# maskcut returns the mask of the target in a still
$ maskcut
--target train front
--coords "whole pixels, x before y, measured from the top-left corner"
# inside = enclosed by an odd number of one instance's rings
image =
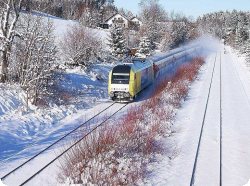
[[[109,74],[109,81],[108,92],[111,99],[115,101],[128,101],[133,100],[133,98],[130,93],[130,87],[129,82],[130,84],[130,78],[131,66],[129,65],[118,65],[113,68],[113,69]]]

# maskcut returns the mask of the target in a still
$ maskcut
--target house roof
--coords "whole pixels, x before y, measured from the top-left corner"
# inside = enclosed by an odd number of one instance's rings
[[[136,18],[137,19],[142,22],[137,16],[135,16],[130,19],[131,20],[132,20]]]
[[[119,13],[117,13],[113,15],[104,22],[107,22],[111,19],[117,15],[119,15],[123,17],[124,19],[129,20],[127,17]]]

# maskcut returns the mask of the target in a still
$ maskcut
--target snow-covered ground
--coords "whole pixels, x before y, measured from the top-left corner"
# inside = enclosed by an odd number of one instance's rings
[[[60,133],[59,131],[64,132],[74,127],[77,122],[81,121],[83,117],[87,114],[86,111],[101,103],[109,102],[107,94],[107,82],[108,72],[112,66],[109,65],[96,65],[91,71],[90,73],[82,73],[70,70],[65,73],[60,81],[57,89],[60,93],[60,97],[57,101],[58,104],[53,104],[46,108],[39,108],[29,105],[29,108],[27,112],[25,101],[25,94],[17,85],[0,85],[0,91],[2,96],[0,98],[0,122],[1,126],[0,135],[1,144],[0,149],[0,160],[11,155],[32,144],[36,141],[40,141],[45,138],[49,141],[48,135],[52,133]],[[96,79],[96,74],[100,75],[104,78],[100,80]],[[69,120],[73,121],[70,124]]]
[[[166,147],[171,147],[175,149],[172,153],[172,157],[164,157],[154,169],[155,170],[151,176],[149,183],[153,185],[165,185],[174,186],[189,185],[191,180],[192,173],[202,122],[214,64],[215,61],[215,68],[211,92],[208,104],[206,116],[198,159],[194,185],[201,186],[219,185],[220,168],[219,164],[220,158],[220,101],[220,54],[221,56],[221,63],[222,109],[222,185],[233,186],[239,186],[247,184],[250,177],[250,139],[249,135],[250,127],[250,72],[245,63],[244,58],[238,58],[234,51],[230,47],[226,47],[226,54],[224,54],[223,47],[218,47],[217,51],[208,56],[206,65],[202,69],[199,78],[192,86],[187,100],[179,111],[176,117],[176,121],[173,127],[174,132],[172,136],[166,140]]]
[[[108,102],[107,87],[107,81],[108,73],[113,66],[110,64],[97,64],[85,71],[81,69],[68,69],[60,75],[60,79],[56,87],[56,88],[60,95],[56,95],[56,102],[52,103],[48,108],[38,108],[29,104],[28,110],[26,107],[26,93],[17,85],[10,85],[0,84],[0,123],[1,127],[0,134],[0,161],[39,141],[46,139],[49,143],[55,137],[48,139],[49,134],[54,133],[60,135],[66,131],[76,126],[88,112],[87,110],[93,109],[100,103]],[[75,21],[65,20],[35,11],[32,16],[42,16],[43,19],[52,21],[55,29],[54,33],[58,47],[60,47],[60,43],[68,29],[74,25],[79,24]],[[102,40],[106,41],[108,36],[108,32],[103,30],[92,30],[92,32],[97,34]]]
[[[218,181],[218,149],[219,121],[220,117],[219,108],[219,90],[220,86],[219,77],[219,57],[221,53],[222,65],[222,94],[223,138],[223,185],[246,185],[250,177],[250,140],[249,136],[250,126],[250,72],[245,65],[244,58],[238,58],[232,50],[228,47],[226,48],[227,54],[223,53],[223,47],[216,41],[212,39],[206,39],[207,42],[202,41],[203,44],[208,46],[207,51],[211,54],[206,58],[207,63],[202,68],[198,79],[192,86],[188,97],[186,101],[178,112],[175,123],[173,126],[173,135],[167,138],[165,144],[171,151],[166,157],[162,158],[159,163],[152,167],[153,172],[148,179],[148,185],[189,185],[193,166],[198,139],[200,130],[215,57],[217,55],[214,77],[204,130],[197,170],[196,185],[217,185]],[[99,111],[111,104],[108,99],[107,90],[107,82],[108,72],[113,66],[105,63],[93,66],[87,73],[78,69],[65,71],[58,85],[59,90],[63,93],[61,102],[62,104],[53,104],[48,108],[39,108],[31,106],[26,111],[25,94],[21,88],[16,85],[0,85],[0,176],[7,172],[66,133],[85,121]],[[55,28],[56,41],[59,43],[68,28],[77,23],[73,21],[66,21],[61,19],[53,18]],[[54,149],[43,156],[41,162],[34,162],[33,167],[45,162],[60,151],[58,148],[56,153]],[[107,37],[107,31],[95,30],[103,38]],[[49,185],[48,179],[41,184]],[[161,54],[153,57],[161,57],[165,54]],[[51,175],[51,171],[42,174]],[[144,101],[142,97],[138,102]],[[16,180],[12,180],[15,185]],[[51,180],[55,181],[56,177]]]
[[[58,92],[61,94],[57,96],[57,102],[49,105],[49,107],[39,108],[30,104],[27,110],[25,101],[26,101],[25,92],[17,85],[10,85],[0,84],[0,123],[1,127],[0,132],[0,176],[11,170],[24,161],[58,139],[62,136],[93,116],[111,104],[107,94],[107,83],[108,73],[112,67],[112,64],[97,64],[87,70],[87,72],[80,69],[68,69],[60,75],[60,80],[57,85]],[[67,29],[78,23],[74,21],[68,21],[46,15],[42,15],[45,19],[49,18],[54,22],[56,41],[59,44]],[[32,164],[36,167],[57,154],[53,150],[41,158],[41,162]],[[107,31],[99,30],[93,30],[102,37],[103,40],[107,40]],[[41,16],[41,13],[36,13],[35,16]],[[139,98],[139,102],[145,100]]]
[[[84,105],[81,107],[73,103],[69,104],[76,109],[71,113],[69,107],[62,105],[58,107],[58,113],[53,112],[55,106],[47,110],[38,110],[34,109],[20,115],[17,114],[12,117],[7,118],[8,112],[5,115],[6,122],[4,125],[5,129],[1,131],[3,134],[3,138],[5,146],[2,146],[2,160],[8,157],[7,161],[1,162],[0,175],[1,176],[19,165],[27,159],[44,148],[63,135],[85,121],[99,111],[111,104],[107,99],[107,94],[106,99],[95,102],[90,102],[85,109]],[[62,151],[61,147],[65,148],[69,144],[66,144],[72,137],[65,142],[52,149],[47,153],[37,159],[23,169],[22,169],[21,173],[16,173],[10,176],[7,181],[8,185],[14,185],[23,181],[24,181],[25,177],[32,174],[46,163],[51,160]],[[87,78],[91,79],[91,75],[83,73],[75,78],[69,78],[60,86],[72,93],[72,92],[76,93],[81,89],[83,84],[88,84]],[[33,180],[37,183],[47,185],[56,184],[57,177],[52,177],[45,179],[48,175],[53,174],[57,175],[58,167],[61,163],[55,164],[48,170],[46,170],[38,177],[43,179]],[[95,90],[101,89],[104,85],[93,78],[89,85],[93,86],[92,96],[98,98],[98,94],[93,94]],[[139,104],[144,101],[148,91],[145,91],[134,104]],[[56,119],[60,113],[61,107],[65,108],[65,117],[61,115],[62,119]],[[105,112],[104,115],[115,111],[119,107],[119,103],[113,110]],[[91,98],[87,95],[83,95],[82,100],[91,100]],[[67,72],[69,76],[73,73],[80,73],[71,70]],[[10,124],[11,119],[14,119],[19,122]],[[32,132],[26,131],[26,127],[30,126],[34,126],[29,130]],[[27,125],[22,121],[23,117],[27,119]],[[13,139],[16,141],[8,143],[8,139]],[[53,116],[48,121],[47,115]],[[43,127],[34,130],[42,124]],[[40,123],[44,119],[46,123]],[[14,154],[22,150],[18,155]],[[183,59],[181,59],[180,64],[182,63]],[[14,126],[13,130],[9,129]],[[84,81],[80,81],[82,77]],[[107,85],[105,85],[105,89],[107,89]],[[14,134],[14,137],[10,135]],[[107,82],[106,78],[105,82]]]
[[[66,133],[76,127],[101,110],[111,104],[108,100],[107,91],[107,79],[104,78],[106,83],[101,83],[89,74],[81,73],[80,75],[78,71],[68,70],[65,76],[70,78],[63,80],[60,86],[64,91],[67,91],[76,98],[87,101],[84,103],[83,101],[81,106],[78,102],[70,102],[69,105],[63,105],[59,106],[53,105],[48,109],[39,109],[33,108],[34,110],[30,109],[27,113],[21,110],[25,108],[20,107],[21,111],[16,110],[16,114],[12,115],[12,117],[7,114],[16,109],[17,107],[10,108],[10,112],[6,111],[2,118],[4,128],[0,130],[2,139],[4,145],[1,148],[1,160],[5,160],[1,162],[0,176],[4,176],[3,175],[17,166],[33,155],[40,151],[58,139]],[[60,147],[64,148],[69,145],[66,143],[72,140],[72,135],[65,143],[65,141],[34,161],[20,172],[10,176],[7,181],[8,185],[14,185],[23,181],[24,181],[25,177],[32,174],[46,163],[51,160],[63,150]],[[58,177],[52,177],[46,180],[40,178],[36,183],[51,185],[56,183]],[[52,173],[56,175],[58,170],[57,167],[61,164],[55,164],[47,171],[42,172],[43,178]],[[100,89],[100,90],[104,89],[104,99],[99,99],[100,100],[92,103],[91,99],[98,99],[99,94],[94,92]],[[134,104],[139,104],[145,100],[148,95],[147,90],[145,93],[140,95]],[[81,93],[81,91],[87,84],[92,88],[88,94]],[[121,106],[119,105],[111,108],[114,110],[106,111],[103,115],[109,114],[117,110]],[[6,93],[12,93],[9,89]],[[99,64],[96,68],[100,70]],[[18,96],[13,93],[13,97]],[[22,151],[16,155],[21,149]],[[183,59],[179,61],[182,63]],[[105,68],[109,68],[106,65]],[[87,90],[84,91],[88,93]],[[80,92],[78,96],[78,91]]]

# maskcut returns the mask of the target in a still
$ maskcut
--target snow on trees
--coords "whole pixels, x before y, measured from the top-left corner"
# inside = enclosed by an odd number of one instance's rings
[[[234,11],[218,12],[203,15],[203,17],[199,18],[198,17],[197,23],[203,33],[208,33],[213,35],[221,39],[224,39],[225,43],[232,46],[233,47],[237,50],[239,54],[245,54],[246,56],[246,62],[250,67],[250,36],[249,32],[250,25],[249,12],[245,12],[241,11],[233,10]]]
[[[250,30],[249,28],[248,40],[247,38],[245,50],[246,55],[246,59],[247,65],[248,66],[250,67]]]
[[[144,23],[141,30],[143,36],[147,36],[152,44],[151,46],[153,50],[154,48],[155,50],[157,42],[158,43],[160,43],[162,35],[161,32],[161,23],[166,21],[167,19],[167,14],[160,4],[158,0],[148,0],[144,1],[144,0],[140,2],[141,10],[140,17],[142,18],[142,22]]]
[[[18,24],[18,31],[21,33],[22,37],[14,40],[12,51],[10,55],[10,66],[9,66],[11,74],[9,76],[13,81],[17,81],[26,92],[27,94],[27,104],[29,100],[34,104],[36,104],[38,100],[42,98],[42,96],[48,94],[48,89],[49,85],[53,84],[53,72],[55,65],[54,65],[56,58],[55,58],[57,50],[54,44],[53,27],[52,23],[49,21],[45,21],[45,19],[27,14],[20,17],[20,21]]]
[[[52,31],[52,24],[44,22],[42,18],[26,14],[20,14],[22,4],[22,0],[14,1],[16,0],[6,0],[3,5],[3,9],[1,9],[1,17],[0,38],[1,42],[0,47],[1,66],[0,77],[1,82],[11,81],[18,82],[27,93],[27,103],[30,101],[35,104],[43,94],[48,94],[47,86],[52,82],[53,68],[53,63],[55,60],[55,55],[56,51]]]
[[[248,66],[250,66],[250,39],[248,39],[246,43],[247,43],[246,50],[246,54],[247,58],[246,58]]]
[[[98,26],[98,23],[102,22],[101,21],[99,17],[99,12],[96,10],[91,10],[90,8],[86,8],[82,14],[82,15],[79,19],[80,23],[84,26],[91,27],[89,28],[94,28]]]
[[[137,57],[141,57],[146,58],[146,56],[150,55],[151,51],[150,47],[151,43],[149,39],[147,37],[143,37],[140,42],[138,51],[137,51],[136,55]]]
[[[117,8],[113,5],[114,1],[112,0],[23,0],[23,4],[22,5],[23,9],[27,10],[27,11],[31,10],[35,10],[66,19],[71,19],[78,20],[86,16],[86,12],[90,11],[91,16],[93,19],[102,20],[102,18],[107,19],[110,15],[110,11],[112,16],[114,12],[117,12]]]
[[[187,29],[186,22],[174,22],[172,26],[172,35],[173,39],[172,48],[179,46],[180,44],[185,42],[187,39],[188,32]]]
[[[233,46],[242,53],[245,51],[244,47],[244,43],[248,38],[247,27],[248,29],[249,23],[248,18],[249,16],[247,12],[237,11],[235,10],[231,12],[228,11],[224,12],[217,12],[203,15],[203,17],[198,19],[197,22],[199,26],[201,29],[202,33],[208,33],[213,35],[221,39],[225,39],[226,43],[227,43]]]
[[[172,32],[170,31],[165,33],[161,42],[160,47],[161,51],[165,51],[163,52],[170,50],[173,42],[174,42],[172,35]]]
[[[163,38],[161,42],[161,49],[162,51],[166,51],[170,49],[172,49],[179,46],[181,44],[189,40],[191,40],[198,36],[196,28],[194,28],[193,24],[187,21],[189,20],[173,20],[170,26],[170,30],[164,34]]]
[[[102,49],[102,43],[100,38],[96,36],[93,30],[87,28],[80,25],[75,25],[69,30],[67,32],[62,43],[61,42],[61,47],[63,59],[67,65],[74,66],[78,66],[87,67],[92,64],[97,60],[98,55]]]
[[[118,24],[114,24],[111,29],[110,32],[110,41],[109,45],[111,50],[111,54],[115,57],[122,58],[124,56],[126,49],[126,42],[123,27]]]
[[[4,82],[7,80],[8,70],[9,59],[9,55],[11,51],[12,44],[15,37],[15,36],[19,35],[17,31],[16,30],[16,25],[19,17],[21,6],[22,0],[4,0],[3,4],[4,6],[2,10],[0,10],[1,15],[0,19],[0,42],[1,40],[0,47],[0,82]]]
[[[238,50],[240,50],[243,40],[242,39],[239,31],[237,28],[236,32],[235,39],[234,47]]]

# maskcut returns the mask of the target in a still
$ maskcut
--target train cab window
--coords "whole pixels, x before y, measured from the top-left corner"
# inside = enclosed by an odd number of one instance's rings
[[[112,78],[111,80],[112,84],[129,84],[129,78],[130,78],[129,74],[123,74],[117,73],[113,73]]]
[[[128,65],[117,65],[117,66],[113,68],[111,82],[113,84],[129,84],[130,74],[131,67]]]

